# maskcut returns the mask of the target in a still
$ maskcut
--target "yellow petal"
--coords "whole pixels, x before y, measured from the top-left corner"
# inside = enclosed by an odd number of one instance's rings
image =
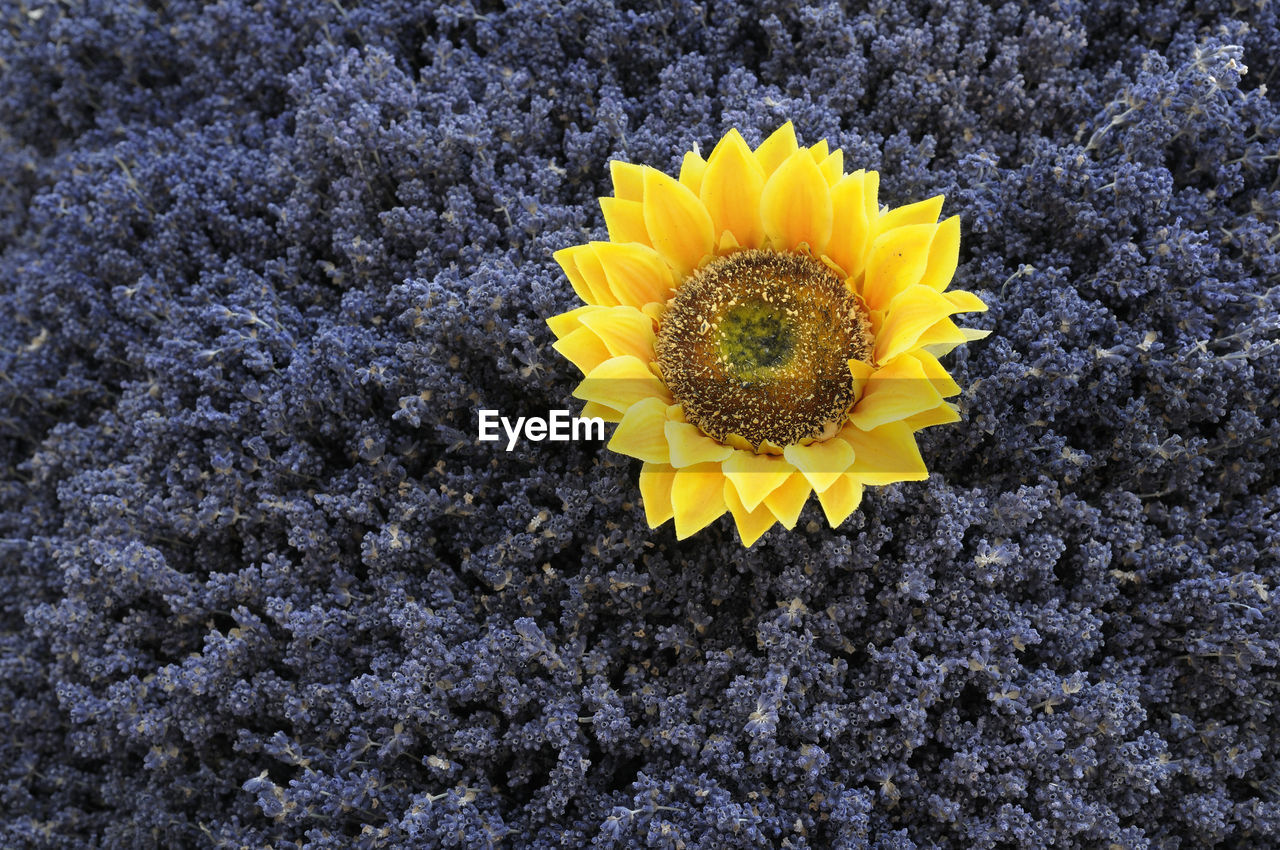
[[[591,245],[575,245],[558,251],[552,255],[568,277],[575,292],[583,302],[589,305],[614,306],[617,302],[610,289]]]
[[[807,445],[791,445],[784,448],[784,458],[799,470],[815,491],[821,492],[833,484],[838,477],[848,470],[854,459],[854,452],[848,444],[836,436],[828,440]]]
[[[600,418],[607,422],[616,423],[621,421],[623,413],[611,407],[595,402],[585,402],[581,415],[582,418]]]
[[[927,267],[920,282],[940,292],[946,289],[953,277],[958,264],[958,257],[960,238],[959,216],[953,216],[940,223],[930,247]]]
[[[926,224],[936,224],[944,201],[944,195],[938,195],[927,199],[892,209],[879,216],[875,223],[875,231],[876,235],[888,232],[893,229],[904,226]]]
[[[885,317],[885,311],[883,310],[865,308],[865,301],[863,306],[866,310],[871,330],[871,336],[873,340],[877,338],[883,325]]]
[[[665,384],[652,373],[646,363],[633,356],[626,355],[611,358],[596,366],[572,392],[575,397],[588,401],[594,401],[624,412],[634,404],[646,398],[657,397],[669,405],[670,397]]]
[[[959,327],[950,318],[944,318],[928,328],[917,340],[917,345],[924,347],[945,344],[949,344],[953,347],[967,341],[966,337]]]
[[[675,470],[667,464],[645,462],[642,467],[639,477],[639,485],[647,522],[650,528],[656,528],[674,515],[671,496]]]
[[[829,154],[829,145],[827,140],[823,139],[808,148],[809,152],[815,163],[821,163]]]
[[[798,473],[794,473],[764,499],[764,505],[786,529],[793,529],[812,489],[806,477]]]
[[[679,182],[688,188],[695,195],[699,194],[701,183],[708,163],[697,152],[691,151],[684,155],[679,175]]]
[[[834,186],[843,176],[843,152],[839,148],[818,162],[819,168],[829,186]]]
[[[771,493],[780,486],[796,469],[782,457],[759,454],[745,450],[735,450],[723,463],[724,474],[736,488],[744,506],[749,510],[754,510]]]
[[[871,364],[858,360],[850,359],[848,363],[853,380],[854,386],[854,400],[860,400],[865,391],[866,385],[872,374],[876,371],[876,367]]]
[[[798,145],[792,123],[788,121],[766,139],[755,151],[755,156],[766,176],[772,174],[778,167],[798,150]]]
[[[959,342],[931,343],[926,346],[923,342],[918,342],[924,350],[937,357],[944,356],[952,351],[959,344],[981,340],[990,335],[993,331],[968,328],[957,328],[964,339]]]
[[[712,219],[715,233],[720,234],[727,230],[732,234],[737,246],[758,247],[762,244],[763,231],[760,219],[760,198],[765,179],[764,173],[745,142],[737,130],[731,130],[717,145],[710,155],[706,171],[701,181],[700,198]],[[725,247],[722,237],[721,250]]]
[[[644,166],[614,160],[609,163],[612,181],[614,186],[614,196],[619,199],[640,202],[643,198],[643,178]]]
[[[831,235],[833,214],[830,191],[824,177],[807,151],[798,151],[784,162],[767,180],[761,194],[761,218],[766,238],[779,250],[794,250],[803,243],[815,254],[825,251]]]
[[[863,193],[866,215],[870,226],[877,220],[880,214],[878,202],[879,173],[874,171],[866,171],[863,178],[864,186]]]
[[[898,421],[935,407],[942,402],[942,397],[934,387],[919,360],[909,355],[904,355],[893,360],[870,376],[863,395],[854,408],[849,420],[852,425],[864,431],[870,431],[886,423]]]
[[[716,247],[716,252],[718,256],[725,256],[738,250],[742,247],[733,233],[728,230],[721,231]]]
[[[898,227],[877,237],[872,244],[868,256],[862,296],[871,309],[886,309],[896,295],[919,282],[927,266],[930,244],[938,228],[932,224]]]
[[[646,398],[632,405],[625,413],[608,446],[612,451],[653,463],[669,463],[669,455],[663,427],[666,422],[666,405],[660,398]]]
[[[840,266],[846,277],[856,277],[862,272],[865,260],[864,256],[868,232],[868,222],[864,200],[864,172],[858,171],[840,179],[831,189],[833,213],[832,234],[826,250],[827,255]]]
[[[818,493],[819,500],[831,528],[838,528],[860,504],[864,485],[852,475],[847,473],[842,475],[827,489]]]
[[[960,394],[960,388],[936,357],[926,351],[920,350],[914,350],[907,354],[919,362],[933,387],[943,399]]]
[[[618,243],[637,242],[648,245],[649,237],[644,223],[642,202],[603,197],[599,199],[611,242]]]
[[[654,360],[655,335],[653,321],[636,307],[620,306],[612,308],[602,308],[582,316],[581,323],[597,335],[612,356],[633,355],[646,363]]]
[[[720,462],[732,455],[732,449],[706,436],[695,425],[678,421],[666,421],[664,428],[665,439],[669,448],[670,464],[679,468],[710,462]]]
[[[706,526],[724,513],[727,507],[724,496],[725,478],[718,463],[706,463],[676,470],[671,490],[671,500],[675,520],[677,539],[684,539]]]
[[[596,334],[586,327],[580,327],[554,342],[552,347],[582,371],[585,376],[602,363],[614,356]]]
[[[667,265],[657,251],[642,244],[632,243],[590,242],[610,290],[618,303],[638,307],[655,302],[665,302],[674,290],[675,282]]]
[[[641,307],[641,311],[651,318],[656,323],[660,323],[666,310],[665,303],[658,302],[645,304]]]
[[[594,305],[586,305],[546,319],[547,324],[557,338],[563,337],[582,326],[581,317],[589,312],[603,309]]]
[[[959,421],[961,417],[958,408],[951,403],[945,402],[934,409],[917,414],[903,421],[914,432],[933,425],[947,424]]]
[[[889,306],[885,319],[876,337],[874,355],[876,362],[883,364],[916,346],[920,337],[939,321],[957,312],[958,308],[946,296],[950,293],[940,293],[926,286],[914,285],[906,289],[895,297]]]
[[[714,235],[710,216],[698,197],[685,186],[656,169],[646,168],[644,174],[644,220],[651,243],[680,277],[688,274],[712,250]]]
[[[753,511],[748,511],[742,504],[741,500],[732,484],[726,480],[724,488],[724,498],[727,506],[734,518],[742,545],[749,548],[777,521],[774,515],[764,504],[760,505]]]
[[[974,293],[962,290],[952,290],[941,294],[954,305],[957,312],[985,312],[988,308],[984,301]]]
[[[903,422],[892,422],[868,432],[848,423],[838,435],[851,445],[855,453],[854,464],[850,471],[856,480],[868,485],[881,486],[901,481],[923,480],[928,477],[928,472],[922,459],[911,428]]]

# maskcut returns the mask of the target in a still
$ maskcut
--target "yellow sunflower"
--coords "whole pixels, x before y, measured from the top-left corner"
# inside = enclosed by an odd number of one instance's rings
[[[950,316],[987,307],[971,292],[946,290],[957,265],[960,230],[957,216],[938,222],[942,195],[891,210],[877,205],[877,172],[844,173],[842,153],[823,142],[801,148],[788,122],[753,151],[736,129],[725,135],[705,160],[695,151],[686,154],[677,180],[652,167],[611,161],[614,196],[600,199],[610,239],[567,248],[554,255],[585,305],[547,320],[559,351],[585,374],[573,395],[586,401],[583,414],[618,423],[608,448],[643,461],[639,482],[647,523],[653,528],[674,517],[677,538],[687,538],[728,511],[734,517],[742,543],[748,547],[776,522],[792,529],[810,493],[815,493],[832,528],[839,525],[858,507],[864,487],[928,477],[913,434],[921,428],[959,420],[957,408],[945,400],[960,390],[937,358],[987,333],[957,327]]]

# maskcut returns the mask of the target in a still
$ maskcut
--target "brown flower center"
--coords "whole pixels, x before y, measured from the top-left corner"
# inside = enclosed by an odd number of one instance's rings
[[[765,442],[777,448],[828,435],[843,423],[855,395],[848,359],[868,359],[872,343],[869,322],[858,302],[838,276],[823,263],[806,256],[751,249],[717,259],[700,269],[678,290],[661,321],[656,344],[657,361],[672,395],[684,408],[686,418],[714,439],[727,443],[737,436],[759,451]]]

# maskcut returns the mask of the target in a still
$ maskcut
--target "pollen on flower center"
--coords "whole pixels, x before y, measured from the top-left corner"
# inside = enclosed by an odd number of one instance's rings
[[[723,316],[719,344],[722,358],[730,370],[742,377],[754,374],[759,370],[780,367],[794,356],[794,335],[792,325],[786,315],[769,302],[762,301],[744,301],[729,309]]]
[[[807,256],[752,249],[714,260],[694,274],[679,290],[662,319],[655,346],[657,361],[674,399],[683,405],[686,418],[709,436],[726,444],[744,440],[757,452],[831,435],[843,422],[854,399],[854,384],[847,361],[868,358],[872,343],[868,319],[844,283],[828,266]]]

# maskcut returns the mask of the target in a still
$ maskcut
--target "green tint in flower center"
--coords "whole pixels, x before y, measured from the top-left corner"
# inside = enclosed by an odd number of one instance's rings
[[[848,359],[868,359],[871,345],[869,322],[857,301],[837,275],[823,263],[805,256],[751,249],[711,261],[680,288],[663,317],[656,342],[657,361],[674,398],[683,405],[686,418],[714,439],[731,444],[737,437],[758,451],[779,448],[831,434],[842,424],[855,397]]]
[[[763,301],[739,303],[725,313],[720,325],[721,336],[719,341],[721,356],[736,376],[749,380],[759,371],[781,366],[790,360],[795,353],[792,329],[786,315],[773,305]]]

